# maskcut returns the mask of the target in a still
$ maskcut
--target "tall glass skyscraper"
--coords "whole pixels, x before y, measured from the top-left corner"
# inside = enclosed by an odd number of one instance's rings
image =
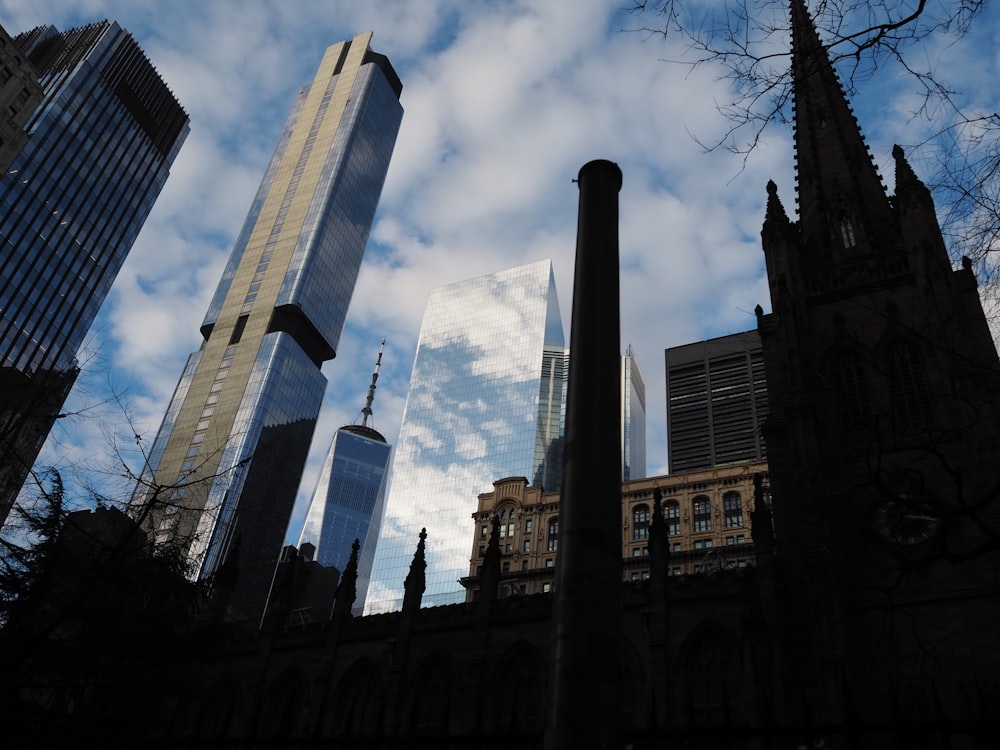
[[[623,481],[646,478],[646,437],[645,384],[633,347],[628,345],[622,359],[621,377],[622,453],[622,461]]]
[[[188,133],[188,117],[133,38],[116,23],[107,21],[60,33],[49,25],[15,36],[14,44],[36,69],[44,96],[24,126],[29,138],[0,179],[0,421],[0,522],[4,519],[77,375],[76,354],[167,178],[171,165]]]
[[[468,571],[469,535],[479,493],[490,490],[497,478],[520,475],[544,484],[551,475],[555,444],[561,437],[565,355],[565,342],[551,263],[545,260],[437,288],[430,296],[425,309],[387,495],[385,513],[373,552],[372,576],[366,595],[365,613],[390,611],[400,606],[404,582],[421,528],[427,529],[426,552],[428,561],[424,604],[433,605],[464,601],[464,591],[458,582]]]
[[[372,414],[372,404],[382,356],[380,351],[360,423],[343,426],[335,434],[325,460],[298,539],[299,548],[304,543],[312,543],[316,549],[314,559],[323,566],[334,567],[343,572],[350,556],[355,539],[364,543],[372,525],[377,529],[382,519],[385,484],[391,449],[384,436],[368,424]],[[362,595],[370,577],[371,556],[367,556],[367,565],[359,564],[357,589]],[[360,611],[363,599],[355,604]]]
[[[188,360],[151,452],[148,471],[136,493],[132,506],[161,540],[181,545],[202,577],[212,574],[231,556],[240,573],[231,604],[253,620],[263,612],[327,382],[319,367],[334,357],[402,117],[401,84],[387,58],[369,49],[371,31],[328,48],[313,81],[298,95],[201,328],[204,343]]]

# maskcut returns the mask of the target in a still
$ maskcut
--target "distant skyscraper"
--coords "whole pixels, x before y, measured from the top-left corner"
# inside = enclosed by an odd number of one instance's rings
[[[370,32],[327,48],[315,78],[297,98],[201,328],[204,343],[188,360],[150,455],[150,470],[133,499],[136,512],[151,508],[149,522],[159,539],[183,545],[202,577],[212,574],[235,549],[239,578],[231,603],[252,619],[262,614],[327,382],[319,367],[335,354],[402,117],[400,82],[387,58],[369,49]]]
[[[427,579],[423,603],[432,605],[462,601],[465,593],[458,581],[468,572],[468,531],[479,493],[489,490],[498,477],[521,476],[547,487],[558,488],[556,446],[562,435],[561,415],[565,361],[565,342],[550,260],[545,260],[434,289],[426,305],[397,446],[392,464],[390,483],[367,594],[366,611],[373,613],[398,609],[418,532],[426,527]]]
[[[32,63],[44,98],[23,125],[29,137],[0,178],[0,418],[0,521],[4,519],[76,377],[78,350],[167,178],[172,163],[188,133],[188,117],[132,37],[115,23],[106,21],[60,33],[48,25],[14,37],[15,55]],[[31,86],[6,64],[0,67],[0,77],[17,87],[7,112],[32,102]]]
[[[336,431],[324,463],[299,536],[298,547],[310,542],[317,548],[313,559],[326,567],[334,567],[343,572],[351,553],[354,540],[366,541],[370,525],[377,529],[382,517],[385,483],[391,449],[384,436],[368,424],[372,414],[372,406],[382,355],[380,350],[360,425],[346,425]],[[357,589],[362,594],[370,576],[370,555],[367,570],[359,565]],[[366,544],[373,543],[378,534],[374,534]]]
[[[667,349],[665,353],[669,468],[671,473],[724,465],[740,461],[766,461],[766,450],[761,431],[767,412],[767,394],[760,337],[757,331],[749,331]]]
[[[646,478],[646,425],[645,402],[645,383],[634,351],[629,344],[622,359],[621,383],[622,445],[622,459],[623,481]]]

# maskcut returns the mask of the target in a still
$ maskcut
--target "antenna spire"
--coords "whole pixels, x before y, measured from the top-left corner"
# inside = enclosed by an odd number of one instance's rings
[[[384,350],[385,338],[383,337],[372,377],[372,381],[369,387],[365,406],[362,410],[363,417],[362,424],[363,427],[368,427],[368,420],[372,413],[371,407],[373,402],[377,379],[378,379],[382,356]]]

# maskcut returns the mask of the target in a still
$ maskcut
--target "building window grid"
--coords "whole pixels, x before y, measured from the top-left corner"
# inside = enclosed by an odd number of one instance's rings
[[[704,496],[698,496],[692,500],[693,520],[693,528],[696,533],[712,531],[711,510],[711,504],[709,498]]]
[[[730,492],[725,494],[723,498],[724,520],[724,524],[726,528],[736,528],[743,527],[744,523],[742,501],[740,494],[736,492]]]
[[[649,528],[650,516],[649,507],[644,504],[636,506],[633,510],[632,517],[633,528],[632,531],[632,540],[644,540],[649,538]]]
[[[680,506],[678,502],[672,500],[665,503],[663,507],[668,536],[675,536],[681,534],[680,517]]]

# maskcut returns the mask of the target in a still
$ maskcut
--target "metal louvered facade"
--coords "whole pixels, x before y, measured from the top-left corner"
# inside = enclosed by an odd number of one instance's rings
[[[767,394],[760,337],[755,330],[666,349],[665,353],[669,468],[671,473],[731,464],[738,462],[767,460],[761,429],[767,412]]]

